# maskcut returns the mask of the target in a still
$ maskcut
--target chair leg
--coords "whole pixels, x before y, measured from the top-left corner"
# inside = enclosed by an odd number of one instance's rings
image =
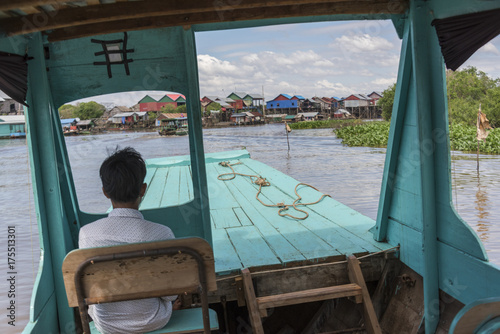
[[[264,334],[264,332],[260,315],[257,301],[254,289],[250,272],[247,267],[242,270],[243,282],[244,286],[246,301],[249,313],[250,320],[252,328],[255,334]]]

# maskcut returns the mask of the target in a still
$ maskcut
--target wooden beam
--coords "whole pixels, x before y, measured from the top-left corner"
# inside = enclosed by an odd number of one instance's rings
[[[135,30],[151,29],[165,27],[210,23],[265,19],[293,17],[345,14],[359,14],[388,13],[388,5],[393,1],[377,1],[364,1],[362,6],[354,7],[351,2],[322,3],[311,5],[300,5],[281,7],[258,8],[224,11],[215,11],[203,13],[196,13],[181,15],[172,15],[113,21],[108,21],[101,23],[84,25],[55,30],[49,34],[49,41],[55,41],[99,35],[105,33],[111,33]]]
[[[164,26],[246,20],[336,14],[367,14],[380,13],[399,14],[405,12],[407,5],[407,0],[360,0],[356,1],[336,0],[282,0],[268,1],[264,0],[246,1],[233,5],[221,4],[220,6],[210,1],[188,0],[170,3],[167,7],[163,0],[150,0],[139,2],[122,2],[75,8],[65,8],[47,16],[42,24],[35,24],[40,21],[39,14],[29,15],[19,18],[7,19],[0,21],[0,25],[8,35],[16,35],[41,31],[61,29],[80,26],[88,34],[95,35],[104,31],[110,23],[117,22],[109,28],[115,31],[136,30],[135,25],[140,29],[147,29],[142,21],[154,18],[161,18]],[[154,28],[161,24],[158,19],[150,28]]]
[[[340,262],[319,264],[320,265],[308,265],[290,268],[283,268],[263,271],[261,268],[252,268],[252,279],[255,284],[255,288],[257,296],[262,296],[287,293],[297,291],[351,283],[347,273],[347,264],[345,260]],[[209,293],[209,303],[215,303],[219,302],[221,296],[225,296],[228,301],[237,301],[237,286],[235,283],[235,277],[240,277],[240,275],[229,275],[226,277],[218,277],[217,282],[217,291]],[[367,282],[378,281],[380,277],[386,262],[384,254],[378,254],[362,259],[361,266],[363,276]]]
[[[299,304],[324,300],[355,296],[362,295],[362,290],[359,285],[350,283],[343,285],[300,291],[290,293],[260,297],[256,299],[260,309],[264,309],[283,306]]]
[[[363,302],[363,308],[365,327],[368,334],[383,334],[377,318],[363,275],[361,269],[359,265],[359,260],[355,256],[351,255],[348,258],[348,271],[351,282],[355,283],[360,286],[362,290]]]
[[[69,1],[65,0],[2,0],[0,3],[0,11],[4,11],[18,9],[24,7],[34,7],[44,5],[63,5],[67,3]]]
[[[246,302],[251,323],[253,332],[257,334],[265,334],[263,329],[258,306],[255,293],[251,276],[250,272],[248,268],[244,268],[242,271],[242,276],[245,290]]]

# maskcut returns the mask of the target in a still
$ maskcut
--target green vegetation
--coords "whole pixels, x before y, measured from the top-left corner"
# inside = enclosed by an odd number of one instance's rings
[[[454,72],[450,71],[447,72],[448,102],[449,119],[452,124],[462,124],[475,125],[476,123],[479,104],[481,104],[481,109],[486,115],[493,127],[500,126],[500,79],[493,79],[487,76],[485,72],[479,71],[474,67],[469,67],[463,70]]]
[[[469,67],[461,71],[448,71],[446,75],[447,81],[448,109],[450,128],[450,141],[451,149],[467,152],[477,152],[476,129],[477,114],[480,105],[493,127],[499,127],[499,129],[491,130],[485,142],[480,142],[479,149],[481,153],[500,154],[500,77],[496,79],[488,77],[486,73],[478,70],[474,67]],[[364,146],[381,147],[387,145],[389,122],[364,123],[360,126],[343,128],[336,131],[338,137],[343,139],[343,143],[350,146]],[[384,91],[383,97],[378,102],[382,109],[382,115],[386,120],[390,120],[395,96],[396,85],[392,85]]]
[[[186,114],[187,108],[187,107],[185,104],[183,105],[178,106],[175,110],[176,113],[181,113]]]
[[[82,120],[86,120],[91,119],[98,118],[102,116],[105,110],[104,106],[101,105],[96,102],[93,101],[85,103],[80,103],[76,106],[68,104],[63,105],[59,108],[59,112],[60,118],[66,119],[67,118],[79,118]]]
[[[376,121],[374,122],[365,122],[361,125],[349,126],[337,129],[336,132],[337,137],[343,139],[342,143],[351,146],[358,146],[381,147],[386,147],[387,145],[389,133],[390,122],[384,121]]]
[[[476,137],[476,127],[474,126],[462,124],[455,124],[450,126],[450,145],[452,150],[455,150],[467,152],[476,152],[478,147]],[[500,154],[500,128],[489,130],[489,134],[485,142],[481,141],[479,143],[479,150],[481,153]]]
[[[170,104],[167,104],[160,109],[160,113],[186,113],[187,108],[185,104],[184,105],[180,105],[176,107]]]
[[[75,111],[77,107],[73,105],[67,104],[65,104],[59,108],[59,115],[61,119],[66,119],[73,118],[77,117],[74,114]]]
[[[390,120],[392,115],[392,111],[394,100],[396,88],[396,84],[394,84],[391,86],[383,92],[383,97],[378,100],[378,106],[379,104],[382,110],[382,117],[386,120]]]
[[[362,125],[345,127],[335,130],[337,137],[343,139],[342,143],[351,146],[386,147],[387,145],[389,133],[389,122],[385,121],[383,122],[364,122]],[[468,152],[477,152],[476,126],[457,123],[450,126],[450,145],[452,150]],[[500,128],[489,131],[488,137],[485,142],[480,141],[479,149],[481,153],[496,154],[500,154]]]
[[[288,123],[291,129],[307,129],[330,128],[338,128],[362,123],[362,121],[358,119],[329,119],[331,120],[315,121],[308,121],[293,123]]]
[[[460,124],[476,125],[477,113],[480,103],[482,111],[488,116],[490,123],[493,127],[500,126],[500,78],[495,79],[488,77],[486,73],[478,70],[474,67],[469,67],[461,71],[447,71],[446,75],[447,83],[448,107],[449,121],[453,124]],[[392,109],[395,93],[396,86],[393,85],[383,92],[383,97],[378,102],[382,109],[382,115],[384,119],[390,120],[392,113]]]
[[[175,107],[171,104],[168,104],[164,106],[160,109],[160,113],[176,113]]]

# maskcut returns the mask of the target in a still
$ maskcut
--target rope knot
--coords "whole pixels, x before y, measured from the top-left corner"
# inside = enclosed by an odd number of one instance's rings
[[[285,210],[289,208],[288,207],[285,203],[277,203],[276,205],[280,208],[285,208]]]
[[[256,184],[260,186],[269,186],[270,184],[265,178],[259,177],[253,182]]]
[[[229,161],[222,161],[218,164],[224,167],[229,167],[230,165]]]

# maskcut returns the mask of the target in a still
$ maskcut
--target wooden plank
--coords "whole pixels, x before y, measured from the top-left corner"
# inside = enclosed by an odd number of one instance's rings
[[[253,226],[245,226],[243,227],[226,229],[231,242],[234,246],[241,261],[244,267],[251,267],[274,264],[279,264],[282,262],[265,241],[257,229]]]
[[[340,261],[335,261],[322,264],[306,265],[290,268],[282,268],[274,270],[265,270],[261,268],[252,268],[252,274],[256,289],[257,295],[261,296],[284,293],[350,283],[347,272],[347,266],[346,261]],[[378,254],[362,259],[361,267],[363,275],[367,282],[377,281],[380,277],[386,261],[383,254]],[[220,302],[220,296],[226,296],[228,301],[233,301],[237,300],[236,291],[234,283],[234,275],[229,275],[225,276],[219,275],[217,281],[218,288],[217,292],[209,295],[210,302]]]
[[[252,222],[243,209],[239,207],[235,207],[237,208],[233,208],[234,213],[240,222],[241,225],[244,226],[252,226],[253,224]]]
[[[126,22],[132,22],[136,24],[153,19],[151,22],[157,25],[168,18],[162,25],[176,26],[188,23],[193,24],[216,22],[223,20],[231,21],[319,15],[350,14],[391,13],[389,14],[403,13],[407,1],[398,1],[399,6],[392,1],[386,0],[365,0],[361,1],[327,0],[304,0],[300,1],[288,0],[279,0],[271,1],[259,0],[248,2],[227,3],[222,2],[215,5],[211,2],[202,2],[195,0],[187,0],[164,6],[163,0],[150,0],[141,2],[140,4],[127,2],[97,5],[88,7],[59,9],[58,15],[49,16],[45,25],[26,25],[20,20],[7,20],[2,26],[8,34],[13,35],[73,27],[82,30],[88,30],[93,26],[101,26],[107,22],[117,23]],[[25,17],[26,22],[36,22],[36,18],[32,14]],[[2,5],[0,10],[15,9],[10,6]],[[110,32],[109,28],[101,31]]]
[[[158,255],[128,259],[114,259],[109,261],[92,263],[85,269],[82,278],[84,282],[83,286],[88,303],[109,302],[150,297],[156,297],[179,294],[197,287],[199,283],[198,266],[196,262],[190,255],[182,253],[175,253],[175,255]],[[214,263],[212,249],[204,239],[198,238],[184,238],[145,243],[129,244],[116,246],[82,249],[74,250],[67,255],[63,263],[62,271],[70,307],[78,306],[74,279],[75,271],[83,261],[97,256],[117,254],[125,252],[141,252],[145,250],[154,250],[167,247],[181,247],[186,246],[196,250],[201,253],[206,269],[206,273],[209,290],[216,290]],[[148,279],[137,279],[142,276],[147,276]]]
[[[221,15],[228,22],[252,20],[258,20],[282,18],[299,18],[307,16],[333,15],[340,14],[346,15],[353,14],[371,15],[376,19],[392,11],[396,14],[405,12],[399,8],[406,8],[407,0],[401,0],[402,7],[399,3],[389,0],[378,2],[367,0],[360,3],[350,4],[354,2],[317,4],[281,6],[264,9],[260,8],[220,11],[215,10],[211,12],[201,13],[166,15],[153,17],[149,16],[138,19],[114,20],[103,21],[99,23],[87,24],[75,26],[70,22],[64,23],[72,26],[53,30],[48,37],[51,42],[99,35],[104,33],[115,33],[133,30],[154,29],[166,27],[212,23],[221,23]],[[16,27],[10,29],[10,34],[15,35],[25,32]],[[35,27],[29,30],[49,30],[45,27]],[[10,25],[6,22],[5,27]],[[395,11],[390,9],[396,7]],[[153,13],[158,12],[156,8]]]
[[[164,183],[164,188],[161,195],[161,202],[160,207],[180,205],[179,198],[180,191],[181,185],[181,174],[182,166],[172,166],[174,167],[162,168],[161,169],[168,170],[168,174]]]
[[[312,217],[304,221],[303,225],[308,226],[307,221],[314,220],[314,228],[319,230],[326,229],[335,228],[332,235],[325,236],[324,230],[320,232],[320,236],[327,237],[337,245],[337,249],[344,254],[360,252],[363,249],[370,252],[374,252],[391,247],[387,243],[383,243],[373,240],[372,233],[368,230],[376,223],[367,217],[328,197],[316,204],[305,207]],[[266,176],[270,182],[282,191],[289,194],[294,194],[295,186],[300,182],[256,160],[245,159],[244,164],[257,174]],[[301,187],[298,192],[303,198],[303,202],[311,202],[319,199],[322,193],[308,187]],[[346,239],[349,240],[345,245],[340,244]],[[358,249],[360,245],[362,249]]]
[[[358,260],[355,256],[351,255],[348,258],[348,274],[351,282],[355,283],[360,286],[362,290],[363,302],[363,310],[365,323],[365,327],[368,334],[382,334],[382,332],[370,297]]]
[[[293,245],[275,228],[268,222],[268,216],[263,212],[262,207],[259,202],[256,204],[249,201],[243,189],[230,181],[219,181],[225,184],[232,197],[239,203],[238,206],[243,206],[245,209],[245,213],[250,217],[254,225],[260,232],[265,240],[284,263],[295,261],[305,260],[307,258]]]
[[[40,10],[36,7],[20,7],[22,8],[18,8],[22,11],[27,14],[31,14],[40,13]]]
[[[250,272],[247,267],[242,270],[242,275],[245,292],[246,299],[246,303],[248,308],[250,320],[252,327],[253,332],[257,334],[265,334],[263,329],[259,311],[255,293],[251,276]]]
[[[61,4],[61,5],[65,4],[68,0],[3,0],[0,4],[0,11],[12,10],[24,7],[31,7],[43,5],[56,5]]]
[[[219,173],[216,168],[217,163],[207,163],[206,166],[207,176],[207,180],[209,192],[210,205],[210,209],[230,208],[240,207],[238,203],[234,198],[231,193],[226,187],[226,183],[217,179]]]
[[[230,209],[223,209],[211,210],[210,209],[213,220],[216,229],[217,228],[240,227],[242,226],[238,218],[235,214],[232,208],[228,208]]]
[[[314,289],[300,291],[283,294],[261,297],[257,298],[259,309],[264,309],[283,306],[299,304],[317,301],[348,297],[358,296],[362,295],[362,290],[359,285],[352,283],[343,285]]]
[[[178,167],[180,168],[180,172],[179,195],[178,203],[181,204],[185,203],[193,199],[193,188],[191,175],[189,166],[184,166],[186,167]]]
[[[239,270],[243,267],[240,259],[238,255],[225,230],[223,229],[212,229],[213,245],[215,261],[215,269],[217,274],[229,273],[234,271]]]
[[[149,183],[146,193],[141,204],[141,209],[147,209],[156,208],[160,207],[165,187],[167,177],[170,170],[162,168],[158,168],[154,174],[154,175]]]
[[[236,188],[246,198],[247,206],[240,205],[245,208],[250,204],[258,209],[258,210],[274,228],[307,258],[321,258],[341,254],[319,237],[302,225],[300,221],[293,220],[287,217],[281,217],[277,214],[278,208],[264,206],[254,198],[258,190],[258,186],[252,184],[248,177],[239,176],[233,180],[227,182],[229,188],[234,184]],[[266,186],[265,193],[259,196],[264,203],[273,203],[285,201],[290,202],[294,201],[285,193],[275,189]],[[238,165],[236,171],[247,174],[254,172],[244,165]],[[255,225],[257,219],[251,218]],[[219,172],[225,171],[220,167]],[[269,199],[268,194],[273,197]]]

